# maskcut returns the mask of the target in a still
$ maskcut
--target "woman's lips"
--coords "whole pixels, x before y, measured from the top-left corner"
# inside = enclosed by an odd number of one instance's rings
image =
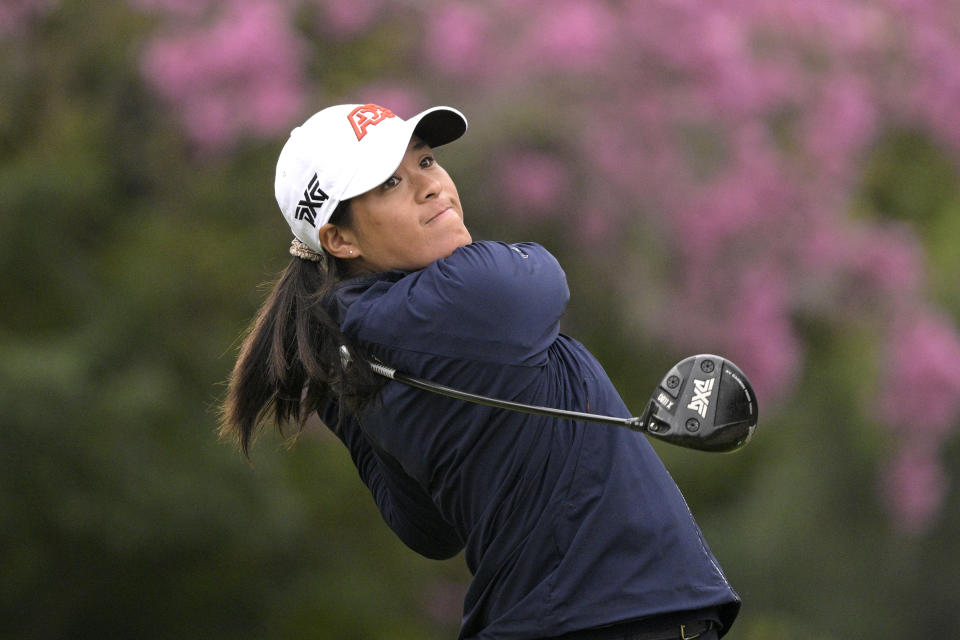
[[[448,213],[453,211],[452,207],[448,206],[428,219],[425,224],[430,224],[442,217]]]

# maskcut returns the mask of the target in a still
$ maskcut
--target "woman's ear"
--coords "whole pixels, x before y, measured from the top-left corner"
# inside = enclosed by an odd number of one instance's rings
[[[351,230],[331,223],[326,223],[318,230],[319,240],[326,252],[335,257],[343,259],[350,259],[360,256],[356,246],[356,238]]]

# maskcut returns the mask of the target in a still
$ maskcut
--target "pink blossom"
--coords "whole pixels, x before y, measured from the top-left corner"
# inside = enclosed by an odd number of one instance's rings
[[[838,274],[848,269],[850,262],[858,259],[858,253],[851,249],[853,245],[848,228],[825,215],[813,213],[808,217],[805,237],[803,242],[797,245],[797,263],[799,269],[821,281],[826,277],[834,278]]]
[[[535,67],[543,67],[562,70],[567,73],[595,70],[602,71],[605,62],[616,46],[616,32],[615,19],[603,3],[586,0],[560,0],[541,5],[538,18],[531,21],[528,33],[520,39],[523,48],[516,54],[519,62]]]
[[[735,293],[721,333],[724,347],[753,382],[759,402],[776,403],[791,386],[799,370],[801,359],[801,348],[790,318],[790,292],[784,275],[773,265],[757,268],[746,275],[739,291]]]
[[[687,254],[717,253],[731,243],[740,243],[759,234],[778,236],[797,224],[790,214],[797,212],[795,187],[779,167],[779,159],[772,153],[765,139],[765,133],[752,126],[746,126],[739,129],[732,138],[734,150],[730,168],[707,184],[691,189],[691,196],[673,218],[673,225],[683,239],[683,251]]]
[[[904,437],[938,441],[946,436],[948,430],[960,424],[960,343],[955,326],[945,318],[928,310],[922,309],[908,317],[897,319],[892,327],[880,397],[881,420]]]
[[[757,81],[761,78],[775,78],[769,72],[762,77],[757,67],[760,60],[755,60],[751,54],[751,23],[725,9],[715,9],[704,12],[696,22],[696,31],[689,55],[699,59],[695,66],[688,60],[684,62],[688,70],[698,78],[694,89],[702,98],[705,103],[711,105],[714,118],[729,118],[745,116],[756,112],[768,100],[764,94],[769,90],[769,85]]]
[[[56,4],[56,0],[3,0],[0,4],[0,37],[15,35],[28,27],[30,22],[45,13],[51,11]]]
[[[914,234],[906,227],[894,225],[863,227],[854,236],[850,238],[848,268],[867,296],[888,298],[894,296],[901,299],[919,290],[924,280],[925,270],[923,249]]]
[[[424,59],[433,67],[449,74],[480,75],[492,66],[487,43],[490,37],[490,23],[487,13],[477,6],[462,2],[456,2],[443,5],[429,16],[424,41]]]
[[[233,136],[236,125],[230,106],[226,101],[209,99],[210,100],[196,100],[184,105],[184,111],[183,115],[187,132],[200,148],[206,150],[211,150],[224,146]]]
[[[321,25],[327,33],[337,38],[345,39],[356,35],[369,28],[371,24],[377,20],[381,6],[380,0],[323,0],[322,4],[323,10]]]
[[[608,209],[594,206],[587,206],[584,210],[575,214],[573,225],[575,230],[576,239],[588,247],[595,248],[611,241],[611,237],[615,232],[618,215]]]
[[[746,49],[748,42],[746,37],[748,22],[729,12],[715,9],[705,11],[701,27],[704,37],[698,44],[714,58],[732,61],[740,61],[748,57]]]
[[[838,7],[831,7],[826,18],[820,24],[829,29],[827,38],[822,31],[818,34],[821,41],[826,40],[833,48],[840,60],[868,53],[882,53],[883,45],[886,38],[890,20],[889,13],[884,7],[863,3],[847,2]]]
[[[210,27],[158,37],[148,46],[143,63],[144,72],[161,96],[180,111],[189,134],[203,149],[212,150],[225,146],[240,132],[245,131],[263,135],[272,135],[282,131],[299,112],[304,100],[300,50],[286,20],[286,15],[278,5],[260,0],[249,0],[231,5],[225,15]]]
[[[948,487],[947,475],[933,450],[921,447],[903,450],[896,454],[883,471],[881,489],[888,507],[898,528],[907,533],[916,535],[924,533],[933,525],[938,512],[943,503]]]
[[[870,90],[860,78],[845,74],[834,77],[823,83],[816,105],[807,117],[805,139],[812,157],[822,170],[846,177],[856,169],[857,154],[863,150],[874,134],[876,121],[875,99],[870,94]]]
[[[560,203],[568,191],[568,179],[567,171],[560,161],[548,154],[534,151],[518,151],[509,153],[500,166],[498,180],[503,190],[503,199],[511,212],[520,216],[538,217],[549,212]]]
[[[289,77],[278,76],[266,79],[256,92],[251,92],[248,108],[249,121],[247,125],[252,132],[266,137],[282,131],[287,128],[293,116],[299,113],[304,103],[303,92],[290,83],[296,81]]]
[[[615,189],[617,193],[624,192],[634,194],[647,200],[655,198],[660,191],[669,192],[674,187],[686,187],[687,183],[682,176],[686,168],[677,148],[662,122],[669,117],[669,108],[658,96],[652,95],[621,103],[612,100],[591,105],[581,115],[581,124],[578,133],[583,162],[597,180]],[[630,206],[628,202],[620,203],[621,207]]]
[[[951,33],[933,20],[938,16],[926,16],[910,24],[908,44],[910,53],[911,75],[916,79],[914,91],[916,107],[930,123],[933,129],[953,145],[956,151],[960,151],[960,129],[957,125],[956,115],[960,106],[960,66],[957,62],[960,57],[960,37],[955,33]],[[960,30],[956,25],[960,20],[954,20],[955,32]]]

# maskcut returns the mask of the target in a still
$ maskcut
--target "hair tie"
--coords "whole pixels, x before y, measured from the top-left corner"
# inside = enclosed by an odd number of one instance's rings
[[[298,239],[294,238],[291,243],[289,250],[290,254],[295,257],[306,260],[319,263],[325,263],[325,254],[321,252],[316,252],[307,245]]]

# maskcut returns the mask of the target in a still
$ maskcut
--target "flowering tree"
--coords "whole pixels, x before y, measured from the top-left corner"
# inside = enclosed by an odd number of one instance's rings
[[[619,300],[636,301],[622,305],[622,320],[682,351],[707,346],[725,351],[752,376],[762,404],[770,406],[792,393],[804,361],[803,317],[834,325],[865,318],[879,340],[876,422],[894,430],[896,450],[884,475],[885,493],[898,526],[920,532],[930,525],[946,486],[937,451],[956,428],[960,409],[960,347],[955,324],[927,295],[924,247],[912,225],[896,221],[861,195],[862,175],[873,146],[888,133],[907,129],[936,142],[955,162],[960,156],[960,64],[960,16],[955,4],[942,0],[886,0],[877,3],[738,0],[707,4],[684,0],[632,2],[501,0],[485,3],[310,2],[131,0],[136,6],[162,16],[161,26],[144,50],[142,71],[161,96],[180,114],[186,131],[203,151],[224,150],[241,135],[280,136],[307,108],[342,98],[323,84],[329,75],[310,71],[325,64],[312,38],[345,47],[381,26],[401,24],[418,35],[397,42],[389,55],[411,62],[400,78],[367,77],[341,89],[351,99],[375,99],[406,115],[425,105],[424,76],[443,83],[453,99],[483,114],[484,145],[503,206],[522,221],[563,221],[571,240],[601,249],[611,264],[629,265],[610,284]],[[629,239],[640,233],[660,249],[661,258],[632,261]],[[670,304],[648,304],[669,284]]]

